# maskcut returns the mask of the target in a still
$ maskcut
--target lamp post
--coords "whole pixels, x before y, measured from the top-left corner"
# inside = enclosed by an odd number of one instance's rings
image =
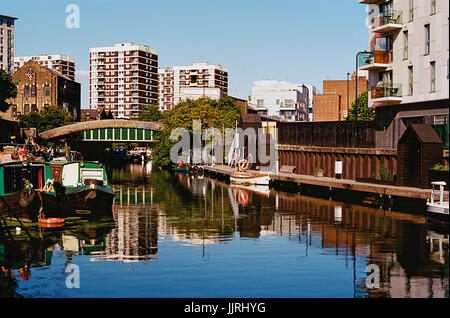
[[[356,54],[356,66],[355,73],[356,71],[355,82],[355,106],[357,102],[358,92],[357,88],[358,86],[358,58],[360,54],[369,54],[369,52],[365,50],[363,51],[361,51]],[[356,107],[356,121],[358,117],[358,111]]]
[[[349,93],[350,95],[349,86],[349,78],[350,74],[351,73],[347,72],[347,118],[345,119],[349,120]]]

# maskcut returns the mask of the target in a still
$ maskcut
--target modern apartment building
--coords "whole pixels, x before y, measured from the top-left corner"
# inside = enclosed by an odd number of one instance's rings
[[[423,123],[433,125],[448,125],[449,89],[449,0],[359,0],[359,3],[369,4],[369,53],[359,53],[357,57],[359,69],[369,71],[369,105],[376,107],[377,121],[377,147],[396,148],[397,142],[410,123]]]
[[[256,105],[257,112],[271,117],[275,116],[285,121],[307,121],[309,104],[308,97],[311,91],[316,89],[310,89],[306,86],[302,84],[297,84],[281,81],[263,80],[265,81],[255,81],[251,91],[250,104]]]
[[[59,54],[55,55],[42,54],[37,56],[30,56],[14,57],[14,71],[16,71],[26,63],[27,61],[32,60],[45,67],[56,70],[62,74],[66,76],[72,80],[75,80],[75,58]]]
[[[13,65],[14,59],[14,25],[17,18],[4,15],[0,15],[0,69],[4,69],[7,73],[11,75],[14,71]]]
[[[161,111],[167,110],[171,109],[174,105],[174,73],[173,69],[169,68],[158,68],[159,84],[159,102],[158,104]]]
[[[220,65],[216,64],[209,64],[205,62],[200,63],[193,63],[193,65],[185,66],[175,66],[171,68],[173,70],[174,78],[173,83],[174,105],[178,104],[179,102],[188,98],[195,98],[189,95],[187,88],[195,88],[199,89],[208,88],[218,88],[222,90],[222,94],[228,95],[228,71]],[[182,88],[186,88],[183,91]],[[197,92],[199,90],[193,90]]]
[[[111,47],[98,47],[90,49],[90,108],[94,110],[99,109],[105,110],[113,113],[116,118],[122,118],[129,119],[137,115],[142,106],[150,104],[158,104],[158,52],[144,45],[136,45],[131,42],[117,43]]]

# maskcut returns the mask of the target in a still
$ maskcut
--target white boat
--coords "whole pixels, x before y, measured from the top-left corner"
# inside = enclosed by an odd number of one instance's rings
[[[442,181],[435,182],[431,182],[432,186],[431,197],[427,204],[427,213],[429,217],[434,218],[448,222],[449,220],[449,202],[444,200],[444,188],[446,185],[446,183]],[[435,196],[436,192],[434,187],[439,186],[439,202],[435,201]]]
[[[270,174],[263,174],[251,175],[243,173],[239,174],[232,174],[230,177],[230,183],[232,184],[253,185],[269,185],[270,178]]]

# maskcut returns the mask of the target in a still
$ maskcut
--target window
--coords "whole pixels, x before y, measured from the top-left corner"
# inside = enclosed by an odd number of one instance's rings
[[[36,95],[36,85],[32,85],[31,88],[31,97],[35,97]]]
[[[409,46],[408,39],[408,31],[404,31],[403,33],[404,41],[404,59],[408,59],[408,44]]]
[[[409,0],[409,21],[413,21],[414,17],[414,0]]]
[[[431,15],[436,13],[436,0],[431,0]]]
[[[29,114],[30,110],[30,105],[29,104],[25,104],[24,107],[24,113],[25,115]]]
[[[44,87],[44,96],[48,96],[46,97],[50,96],[50,86],[47,84],[45,84]]]
[[[257,107],[260,108],[264,108],[264,100],[262,99],[258,99],[257,102]]]
[[[26,97],[30,97],[30,88],[29,86],[25,86],[24,89],[24,96]]]
[[[413,66],[409,66],[408,69],[408,79],[409,77],[408,84],[408,93],[409,95],[413,95],[414,89],[413,91],[414,85]]]
[[[430,24],[426,24],[428,25],[425,25],[425,53],[426,55],[430,54]]]
[[[435,92],[436,86],[436,70],[435,61],[431,62],[430,63],[430,87],[430,92]]]

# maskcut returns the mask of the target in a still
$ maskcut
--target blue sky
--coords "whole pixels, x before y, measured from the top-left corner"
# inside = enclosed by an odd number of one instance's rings
[[[366,49],[368,45],[368,31],[365,23],[367,14],[365,5],[358,4],[357,0],[196,0],[35,0],[1,0],[0,14],[17,16],[15,38],[15,55],[62,54],[75,57],[77,71],[89,71],[89,47],[110,46],[117,42],[131,42],[148,45],[159,52],[159,67],[186,65],[202,61],[222,65],[229,70],[229,95],[247,99],[254,80],[270,79],[312,84],[320,90],[324,79],[345,79],[347,72],[353,72],[356,52]],[[68,4],[77,4],[80,9],[80,29],[68,29],[65,25],[67,14],[65,10]],[[88,92],[88,76],[79,76],[76,80],[82,83],[82,108],[89,108]]]

